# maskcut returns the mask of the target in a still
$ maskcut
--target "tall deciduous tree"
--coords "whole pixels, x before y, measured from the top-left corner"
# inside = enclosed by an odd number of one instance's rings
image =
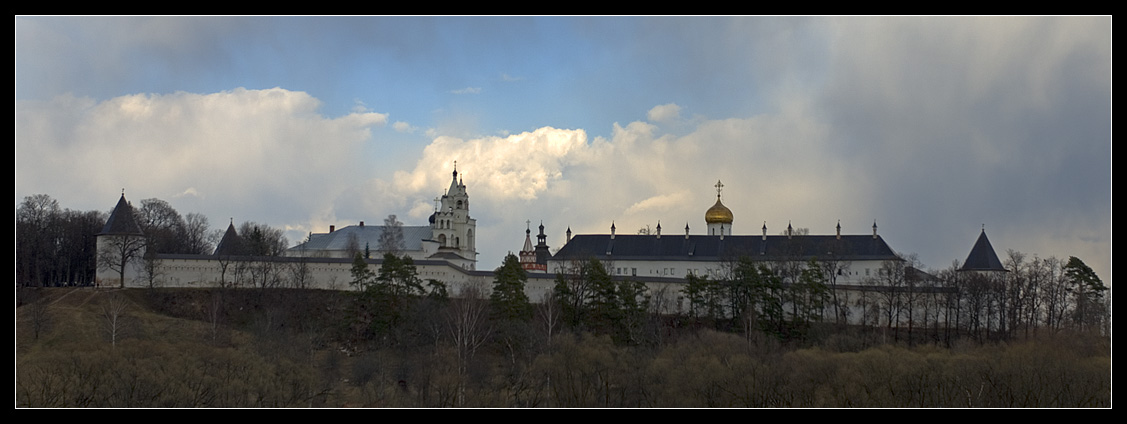
[[[378,239],[378,249],[384,252],[397,256],[405,249],[404,243],[403,223],[398,220],[396,215],[392,214],[387,217],[384,221],[384,227]]]
[[[145,248],[145,238],[140,235],[115,235],[117,236],[107,237],[105,241],[101,246],[98,252],[98,261],[99,267],[119,273],[119,287],[125,288],[125,274],[131,265],[144,254]]]
[[[145,234],[147,239],[148,250],[157,253],[188,253],[183,246],[186,224],[182,216],[166,201],[155,198],[141,200],[141,207],[136,210],[135,219]]]

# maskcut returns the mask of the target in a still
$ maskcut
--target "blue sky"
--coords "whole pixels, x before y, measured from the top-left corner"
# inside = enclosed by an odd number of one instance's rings
[[[183,213],[203,212],[218,230],[230,220],[262,222],[285,229],[292,243],[309,233],[395,215],[409,225],[422,225],[449,181],[454,159],[469,190],[479,228],[480,269],[497,267],[506,252],[521,249],[525,220],[544,221],[550,246],[558,249],[569,226],[575,233],[606,233],[613,220],[620,232],[662,223],[664,232],[704,232],[703,212],[714,202],[713,183],[724,180],[724,202],[734,211],[736,234],[780,233],[788,224],[830,234],[839,220],[845,233],[866,234],[875,219],[881,234],[896,251],[917,254],[926,266],[939,270],[965,258],[983,226],[1001,257],[1010,249],[1042,257],[1078,256],[1111,281],[1111,17],[16,17],[16,204],[29,194],[48,193],[67,208],[111,209],[123,187],[130,201],[161,197]]]

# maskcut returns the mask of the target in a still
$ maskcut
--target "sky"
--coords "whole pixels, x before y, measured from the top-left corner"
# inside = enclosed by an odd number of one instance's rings
[[[874,221],[887,244],[935,271],[964,260],[983,230],[1003,261],[1010,250],[1037,257],[1080,258],[1111,283],[1111,17],[36,17],[15,17],[16,205],[31,194],[48,194],[66,209],[110,211],[122,193],[136,205],[148,198],[164,199],[181,213],[203,213],[217,231],[248,220],[284,229],[292,246],[310,233],[396,216],[406,225],[424,225],[450,180],[455,163],[472,201],[471,217],[477,219],[479,269],[492,269],[523,245],[526,222],[543,223],[552,251],[564,244],[567,228],[578,234],[632,233],[661,224],[664,234],[705,234],[704,211],[716,201],[715,182],[723,181],[722,202],[734,212],[734,234],[781,234],[788,224],[820,234],[871,234]]]

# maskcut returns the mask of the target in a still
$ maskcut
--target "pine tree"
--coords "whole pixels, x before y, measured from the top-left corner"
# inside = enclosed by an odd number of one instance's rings
[[[1102,281],[1091,268],[1078,258],[1072,256],[1063,268],[1065,275],[1071,286],[1069,290],[1076,297],[1075,304],[1074,318],[1081,329],[1090,328],[1091,324],[1099,322],[1099,317],[1102,313],[1103,298],[1107,288]]]
[[[511,253],[505,257],[501,267],[495,270],[496,276],[490,298],[493,313],[495,318],[505,320],[526,321],[531,318],[531,304],[525,292],[525,287],[528,278],[527,273],[521,266],[518,258]]]
[[[351,270],[352,280],[350,284],[360,291],[365,291],[372,282],[374,276],[367,263],[359,252],[356,252]]]

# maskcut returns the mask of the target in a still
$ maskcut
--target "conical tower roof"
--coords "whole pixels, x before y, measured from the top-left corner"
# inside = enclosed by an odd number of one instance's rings
[[[965,271],[1007,271],[1004,267],[996,254],[983,229],[980,235],[960,270]]]
[[[98,235],[144,235],[136,221],[131,206],[122,193],[122,195],[103,228]]]
[[[213,255],[233,256],[244,254],[243,242],[241,238],[237,233],[232,220],[222,239],[218,244]]]

